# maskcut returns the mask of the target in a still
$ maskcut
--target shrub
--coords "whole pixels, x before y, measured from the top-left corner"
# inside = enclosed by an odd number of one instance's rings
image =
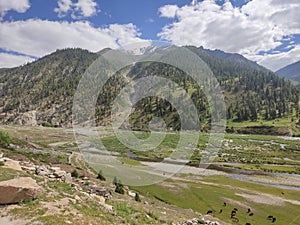
[[[54,127],[52,126],[54,125],[49,122],[46,121],[41,124],[43,127]]]
[[[121,194],[125,194],[125,192],[123,186],[123,185],[118,184],[117,186],[116,184],[115,192]]]
[[[74,170],[71,174],[72,177],[77,178],[79,177],[79,175],[77,171],[78,170]]]
[[[121,194],[125,194],[125,191],[122,183],[121,180],[118,180],[118,182],[116,177],[115,177],[114,181],[115,187],[116,185],[115,192]]]
[[[97,176],[97,178],[101,180],[101,181],[105,181],[106,179],[103,174],[103,172],[104,171],[100,170]]]
[[[11,140],[11,139],[10,135],[6,132],[4,131],[0,131],[0,147],[6,147],[10,144]]]
[[[140,202],[141,202],[141,201],[140,197],[138,193],[136,193],[135,197],[135,201]]]

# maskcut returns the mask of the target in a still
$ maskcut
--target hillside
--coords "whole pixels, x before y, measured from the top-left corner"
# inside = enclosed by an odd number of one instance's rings
[[[300,61],[297,62],[289,65],[275,72],[281,76],[286,78],[297,82],[298,84],[300,81]]]
[[[73,96],[81,76],[93,61],[106,50],[98,53],[93,53],[80,49],[65,49],[59,50],[32,63],[17,68],[0,70],[0,123],[5,124],[16,124],[58,126],[71,126],[71,112]],[[229,121],[237,122],[252,121],[270,121],[285,118],[292,118],[295,122],[298,118],[299,98],[299,89],[293,86],[290,81],[284,79],[237,54],[229,54],[224,52],[207,50],[202,48],[187,47],[200,57],[211,69],[218,80],[224,92],[227,108],[227,117]],[[109,80],[98,97],[98,102],[96,110],[96,117],[98,125],[104,125],[109,123],[111,107],[113,101],[121,89],[131,80],[139,78],[145,74],[150,75],[158,74],[175,82],[189,93],[199,112],[199,118],[202,123],[202,129],[209,128],[210,118],[210,111],[207,106],[209,101],[195,82],[181,71],[160,63],[137,63],[132,67],[123,69]],[[174,129],[181,129],[177,111],[166,101],[155,97],[149,97],[138,102],[131,117],[131,126],[136,129],[146,129],[148,123],[155,115],[164,118],[168,127]]]

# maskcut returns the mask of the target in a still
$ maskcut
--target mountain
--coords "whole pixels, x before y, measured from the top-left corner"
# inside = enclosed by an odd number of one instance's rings
[[[300,83],[300,61],[297,62],[289,65],[275,72],[281,76],[286,78],[297,82]]]
[[[231,64],[239,64],[246,67],[251,68],[255,70],[266,72],[270,71],[269,70],[262,66],[261,66],[255,62],[251,61],[247,59],[243,56],[239,54],[235,53],[227,53],[221,50],[215,49],[217,50],[204,49],[203,47],[199,47],[199,51],[200,50],[215,58],[224,60]]]
[[[71,126],[73,97],[81,77],[86,70],[98,57],[109,49],[104,50],[97,53],[93,53],[80,49],[66,49],[59,50],[36,61],[16,68],[0,70],[0,124],[19,124],[53,126]],[[229,54],[218,50],[214,51],[189,46],[188,48],[201,58],[209,67],[218,80],[225,96],[228,120],[240,122],[244,121],[271,120],[287,117],[297,117],[299,109],[299,90],[289,81],[237,54]],[[207,129],[210,125],[211,112],[208,106],[210,101],[195,81],[182,71],[165,64],[154,62],[143,62],[123,69],[109,79],[98,96],[96,108],[96,121],[98,125],[105,125],[110,123],[110,115],[114,100],[123,87],[131,81],[149,75],[157,76],[157,74],[173,81],[188,92],[198,111],[202,129]],[[168,128],[176,130],[180,129],[180,120],[178,112],[168,101],[157,97],[148,97],[136,103],[130,118],[130,125],[137,130],[147,129],[149,122],[155,117],[162,117],[165,121]],[[209,81],[204,81],[204,85],[210,86]],[[152,50],[159,52],[159,48]]]

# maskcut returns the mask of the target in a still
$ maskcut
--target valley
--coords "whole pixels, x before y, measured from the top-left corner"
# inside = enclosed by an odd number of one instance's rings
[[[184,166],[175,175],[174,172],[182,165],[174,163],[170,164],[165,162],[166,166],[157,166],[161,157],[167,157],[173,144],[172,140],[176,140],[177,133],[168,133],[165,140],[161,144],[158,152],[141,153],[134,151],[135,155],[129,156],[108,127],[97,127],[102,140],[117,159],[131,167],[137,166],[138,170],[131,170],[132,175],[148,176],[154,179],[158,176],[163,177],[162,181],[150,185],[126,186],[125,195],[114,193],[113,177],[118,173],[113,170],[106,170],[105,166],[88,164],[87,152],[79,152],[77,146],[78,142],[74,138],[72,129],[16,126],[1,126],[0,130],[6,130],[12,138],[9,147],[0,149],[4,156],[21,162],[30,162],[36,165],[58,167],[70,173],[77,169],[79,174],[78,178],[73,177],[71,183],[62,183],[37,175],[0,166],[0,180],[6,180],[12,177],[21,176],[29,176],[36,180],[44,190],[36,200],[8,206],[1,206],[1,215],[4,221],[9,219],[18,221],[22,217],[18,224],[57,224],[183,224],[193,218],[215,221],[219,224],[274,224],[267,217],[271,215],[276,218],[275,224],[300,224],[299,216],[300,202],[300,179],[299,138],[290,138],[279,136],[235,134],[226,134],[221,148],[213,163],[206,169],[200,168],[196,164],[198,155],[194,154],[190,166]],[[112,195],[104,203],[113,207],[111,211],[96,201],[87,191],[92,184],[111,190]],[[198,149],[203,148],[208,141],[208,134],[202,133],[199,138]],[[238,208],[237,214],[238,222],[230,218],[230,214],[233,208]],[[102,170],[106,181],[101,181],[96,178],[98,170]],[[141,201],[136,201],[131,197],[132,193],[139,193]],[[95,162],[97,157],[101,158],[103,155],[92,152]],[[148,136],[145,134],[139,133],[140,138]],[[254,214],[249,216],[248,208]],[[89,144],[96,143],[93,138]],[[212,213],[205,215],[210,209]],[[143,167],[142,173],[137,172]]]

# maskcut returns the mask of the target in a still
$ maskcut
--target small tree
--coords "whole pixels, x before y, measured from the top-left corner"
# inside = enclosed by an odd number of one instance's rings
[[[104,171],[100,170],[97,176],[97,178],[101,180],[101,181],[105,181],[106,179],[103,174],[103,172]]]
[[[3,131],[0,130],[0,147],[7,147],[11,141],[11,137],[10,136],[7,132]]]
[[[115,187],[116,185],[115,192],[121,194],[125,194],[124,186],[123,185],[121,181],[122,180],[117,180],[117,179],[115,176],[113,183],[114,181]]]

